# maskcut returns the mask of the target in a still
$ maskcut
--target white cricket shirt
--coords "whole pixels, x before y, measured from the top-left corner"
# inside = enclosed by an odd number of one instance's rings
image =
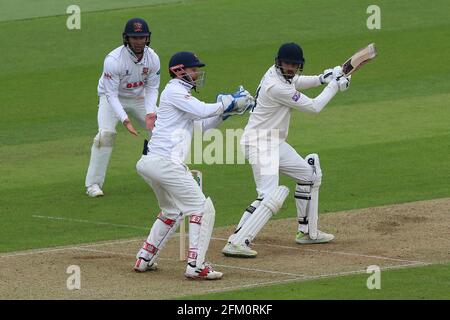
[[[155,112],[159,86],[160,82],[160,61],[158,55],[150,47],[145,47],[142,59],[138,63],[134,55],[132,55],[128,48],[122,45],[109,53],[105,58],[103,72],[98,83],[98,96],[105,95],[109,103],[122,123],[127,117],[126,113],[118,98],[140,98],[144,97],[144,103],[147,114]]]
[[[192,86],[184,81],[179,79],[173,79],[168,82],[165,88],[161,93],[159,106],[157,110],[157,119],[152,133],[152,137],[148,145],[148,155],[155,154],[166,157],[176,163],[180,163],[184,162],[189,151],[191,143],[195,121],[201,121],[202,129],[205,130],[215,127],[222,121],[223,106],[221,102],[217,103],[206,103],[199,100],[191,95]]]
[[[241,144],[246,145],[255,145],[270,139],[270,131],[274,130],[278,131],[278,142],[281,143],[286,140],[288,133],[291,111],[295,109],[306,112],[319,113],[338,91],[338,85],[335,80],[331,81],[324,89],[320,95],[313,99],[308,97],[298,91],[321,85],[319,76],[302,76],[296,75],[290,83],[282,76],[275,66],[271,66],[263,77],[258,88],[256,98],[256,104],[250,113],[250,116],[241,139]]]

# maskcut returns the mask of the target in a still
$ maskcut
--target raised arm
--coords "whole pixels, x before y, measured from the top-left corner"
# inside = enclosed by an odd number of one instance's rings
[[[332,69],[325,69],[322,74],[313,76],[299,76],[294,79],[293,83],[297,91],[305,90],[310,88],[317,87],[321,85],[330,83],[331,80],[338,77],[340,75],[342,75],[342,70],[341,66],[337,66]]]
[[[269,95],[275,100],[282,104],[304,112],[315,113],[319,113],[337,93],[339,91],[343,91],[347,89],[349,85],[350,79],[343,77],[338,81],[333,79],[316,98],[312,99],[290,86],[283,86],[277,85],[269,88]]]
[[[199,119],[197,120],[208,118],[222,114],[224,110],[223,104],[219,102],[220,103],[206,103],[201,101],[189,94],[180,93],[173,96],[172,100],[176,108],[177,108],[191,115],[193,119]]]
[[[295,77],[293,83],[297,91],[305,90],[310,88],[317,87],[323,84],[321,81],[321,75],[313,76],[302,76]]]

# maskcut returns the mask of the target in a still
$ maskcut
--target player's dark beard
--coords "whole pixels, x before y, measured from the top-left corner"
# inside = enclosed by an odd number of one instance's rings
[[[286,80],[286,82],[287,80],[290,84],[292,80],[296,74],[296,72],[288,71],[287,71],[283,68],[280,66],[279,67],[280,71],[282,75]]]
[[[136,55],[141,54],[144,52],[144,48],[146,47],[144,47],[140,50],[138,51],[134,46],[130,45],[130,47],[134,54],[135,53]]]
[[[286,78],[291,79],[295,76],[296,72],[291,70],[287,70],[289,71],[283,69],[283,74]]]

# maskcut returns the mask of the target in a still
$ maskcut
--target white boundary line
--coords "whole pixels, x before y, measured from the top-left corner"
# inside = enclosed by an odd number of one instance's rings
[[[133,239],[122,240],[118,240],[107,242],[101,242],[84,244],[64,246],[52,248],[42,249],[35,249],[17,252],[7,253],[0,255],[0,258],[6,258],[20,256],[24,256],[36,254],[57,252],[67,250],[76,250],[80,248],[84,248],[100,246],[118,244],[128,243],[132,242],[143,241],[143,238],[135,238]]]
[[[245,289],[250,288],[269,285],[286,283],[295,282],[304,282],[324,278],[340,277],[348,275],[357,274],[363,274],[367,272],[365,269],[363,270],[357,270],[344,272],[332,273],[320,275],[301,277],[288,278],[288,279],[270,281],[244,285],[238,286],[234,286],[217,289],[206,290],[194,295],[199,295],[209,293],[217,293],[235,290]],[[391,270],[406,268],[418,266],[424,266],[431,265],[431,263],[420,263],[414,263],[391,266],[380,267],[380,271]]]
[[[302,278],[303,277],[309,277],[308,275],[302,274],[282,272],[278,271],[266,270],[251,268],[235,266],[228,265],[214,264],[212,265],[225,268],[236,269],[265,273],[281,275],[288,275]],[[135,257],[135,255],[133,254],[126,253],[114,252],[103,250],[92,249],[81,247],[74,247],[73,250],[85,251],[98,253],[102,253],[114,255],[120,255],[124,256]],[[157,258],[161,260],[176,262],[180,262],[176,259],[164,258],[159,257],[161,258]]]
[[[94,247],[123,243],[137,242],[141,239],[136,238],[134,239],[113,241],[111,242],[98,243],[75,246],[71,246],[52,249],[13,253],[0,256],[0,258],[4,258],[21,256],[33,254],[48,253],[53,253],[61,251],[84,251],[107,254],[134,257],[134,254],[125,253],[95,249],[91,248]],[[273,274],[294,276],[286,281],[305,280],[325,277],[340,276],[349,274],[365,272],[365,270],[361,270],[313,276],[304,274],[283,272],[270,270],[264,270],[260,269],[218,264],[212,264],[215,266],[226,268]],[[429,263],[421,262],[410,262],[412,263],[384,267],[381,269],[399,268],[407,266],[429,265]],[[237,288],[242,288],[270,284],[275,283],[279,283],[279,281],[271,281],[269,282],[264,282],[235,287]],[[158,259],[175,262],[179,262],[177,259],[161,258]],[[230,287],[232,291],[234,287]],[[293,247],[291,248],[295,249],[297,248]]]
[[[147,228],[137,226],[121,224],[115,224],[107,222],[101,222],[88,220],[80,219],[75,219],[62,217],[48,216],[36,215],[32,215],[33,218],[43,219],[52,220],[56,220],[67,221],[71,222],[84,223],[98,225],[112,226],[114,227],[129,228],[143,230],[149,231],[149,229]]]
[[[235,266],[225,265],[217,264],[213,263],[213,266],[223,267],[226,268],[243,270],[259,272],[266,273],[281,275],[286,275],[304,278],[309,276],[304,274],[290,273],[277,271],[265,270],[252,268]]]
[[[401,259],[388,257],[384,256],[370,255],[355,253],[351,253],[338,251],[322,250],[306,248],[300,247],[300,245],[296,247],[280,245],[260,243],[255,242],[254,245],[257,246],[263,246],[280,248],[298,250],[313,252],[341,255],[357,256],[360,257],[378,259],[385,260],[389,260],[401,262],[414,263],[425,263],[427,262]],[[214,240],[227,241],[227,239],[221,238],[213,237],[210,239]]]
[[[370,258],[384,260],[388,260],[401,262],[414,263],[425,263],[427,262],[387,257],[383,256],[370,255],[358,253],[337,251],[323,250],[304,248],[300,249],[311,252],[325,253],[339,255],[356,256],[354,257]],[[33,218],[37,218],[44,219],[66,221],[72,222],[85,223],[108,226],[117,227],[138,229],[143,230],[148,230],[148,228],[123,224],[117,224],[106,222],[86,220],[79,219],[75,219],[60,217],[46,216],[36,215],[32,215]],[[295,247],[264,243],[255,243],[256,246],[263,246],[279,248],[290,249],[297,250],[301,248]],[[226,241],[229,239],[215,237],[211,237],[211,240]],[[121,241],[116,243],[122,243]],[[58,249],[52,249],[55,250],[60,250]],[[95,244],[92,245],[95,246]]]
[[[276,271],[251,268],[227,265],[213,264],[215,266],[226,268],[243,270],[257,272],[281,275],[287,275],[295,277],[284,280],[277,280],[266,282],[257,283],[219,289],[219,292],[224,291],[242,288],[264,285],[290,281],[303,280],[303,281],[323,278],[336,277],[348,275],[366,273],[365,269],[318,275],[310,275],[295,273],[291,273]],[[86,247],[72,247],[66,249],[77,251],[84,251],[114,255],[118,255],[130,257],[135,257],[134,254],[95,249],[91,249]],[[430,265],[431,263],[416,262],[418,263],[412,263],[390,266],[380,267],[381,270],[398,269],[407,267],[422,266]],[[162,260],[175,262],[179,262],[177,259],[161,258],[158,259]],[[207,292],[214,292],[217,290],[208,290]]]

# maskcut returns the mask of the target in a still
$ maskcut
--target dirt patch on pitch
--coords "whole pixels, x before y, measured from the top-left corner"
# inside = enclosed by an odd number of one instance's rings
[[[313,279],[320,276],[329,276],[364,271],[367,266],[374,264],[384,268],[420,265],[424,263],[444,263],[450,261],[450,240],[447,233],[450,223],[450,198],[332,213],[321,216],[321,229],[336,234],[336,240],[330,244],[301,246],[294,243],[296,227],[295,219],[277,220],[271,221],[258,237],[254,247],[260,254],[256,259],[245,259],[225,258],[220,252],[232,227],[218,228],[214,232],[208,256],[218,269],[226,273],[223,280],[211,282],[186,281],[183,276],[185,263],[177,260],[179,250],[178,235],[171,239],[161,256],[158,271],[138,274],[131,271],[136,251],[142,243],[142,239],[121,240],[113,242],[20,252],[0,255],[0,299],[165,299],[187,295],[287,281]],[[80,266],[81,276],[81,290],[67,290],[67,268],[72,265]]]

